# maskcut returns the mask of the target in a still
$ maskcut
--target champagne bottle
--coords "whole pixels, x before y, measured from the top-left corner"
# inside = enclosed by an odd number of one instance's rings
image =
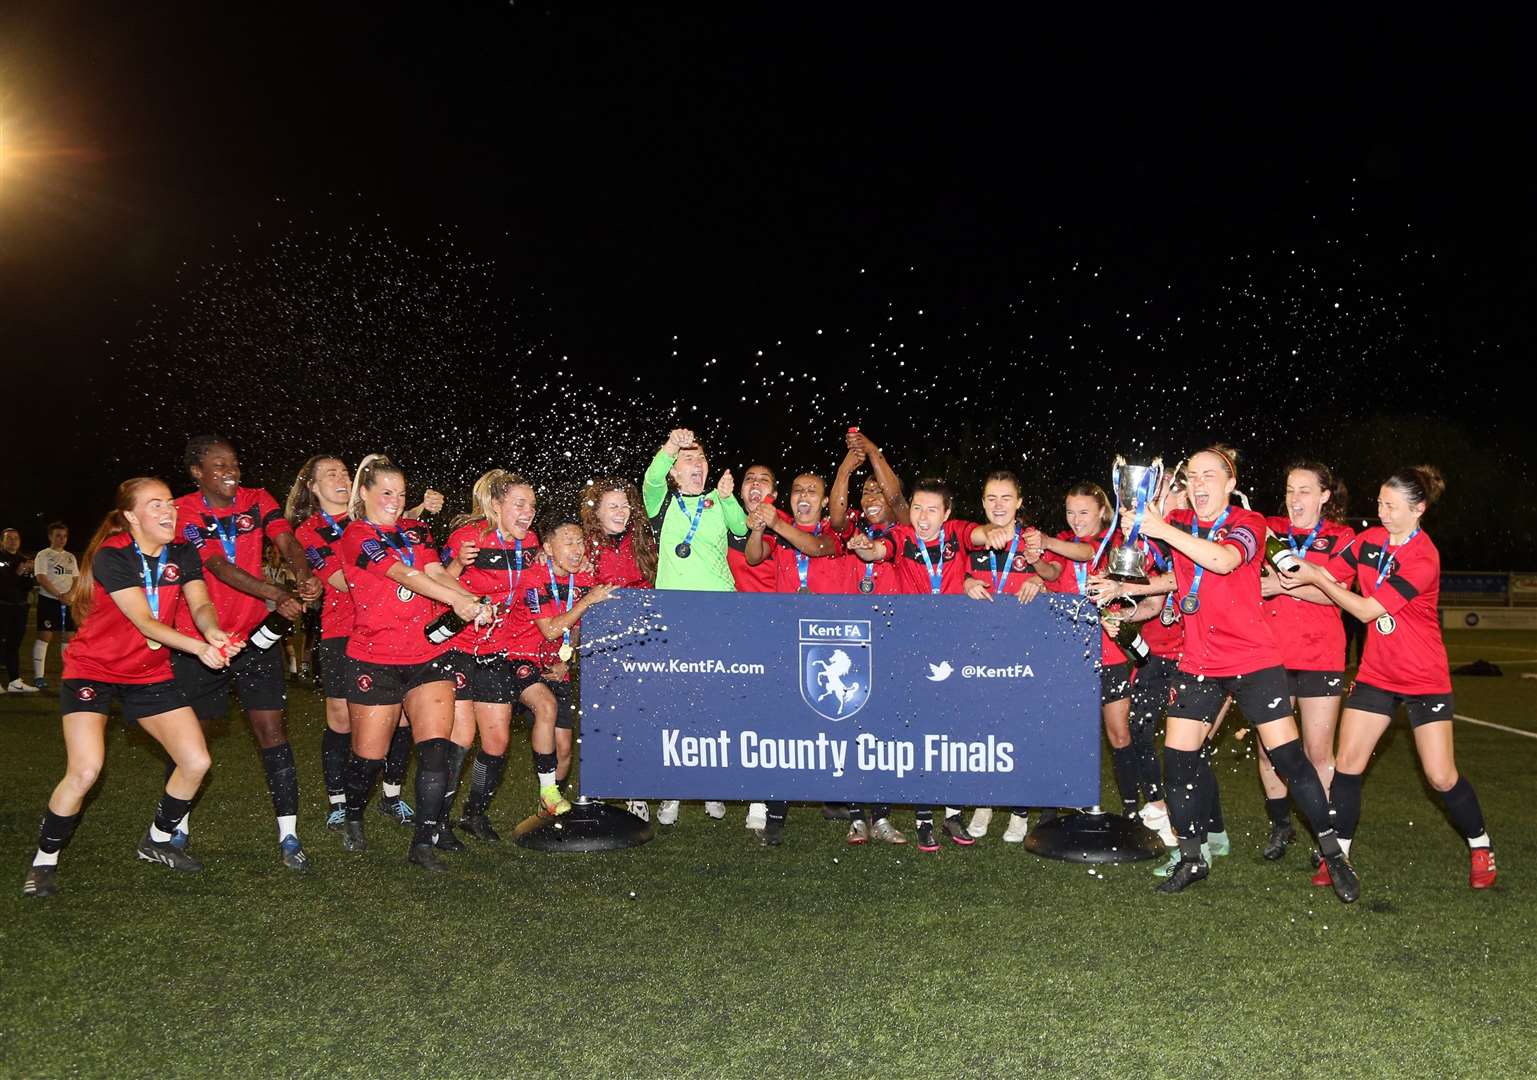
[[[1289,545],[1273,534],[1266,538],[1266,559],[1279,571],[1290,571],[1301,561]]]
[[[451,606],[427,625],[424,632],[428,641],[435,645],[444,644],[461,632],[469,625],[468,621],[459,617]],[[479,602],[483,604],[488,602],[488,597],[480,597]]]
[[[250,633],[248,641],[251,646],[264,652],[280,641],[293,630],[294,623],[274,610]]]

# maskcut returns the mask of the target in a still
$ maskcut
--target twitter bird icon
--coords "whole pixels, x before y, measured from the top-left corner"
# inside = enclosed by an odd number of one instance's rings
[[[930,681],[937,682],[947,680],[954,671],[948,660],[940,662],[938,665],[930,663],[928,665],[930,673],[926,678]]]

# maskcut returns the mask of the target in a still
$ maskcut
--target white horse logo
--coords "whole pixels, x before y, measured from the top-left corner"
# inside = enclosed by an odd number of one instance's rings
[[[816,699],[818,703],[830,696],[835,698],[838,704],[837,715],[841,715],[849,699],[857,694],[860,688],[857,680],[845,683],[844,679],[850,672],[853,666],[850,658],[844,650],[836,649],[827,661],[812,661],[812,668],[818,669],[815,675],[815,683],[824,690]]]

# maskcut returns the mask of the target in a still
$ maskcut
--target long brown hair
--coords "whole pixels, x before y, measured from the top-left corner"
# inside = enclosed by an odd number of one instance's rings
[[[124,513],[133,510],[140,490],[151,483],[166,486],[158,477],[135,477],[121,483],[114,494],[114,508],[103,519],[86,548],[79,563],[78,576],[67,600],[76,626],[82,626],[93,605],[94,599],[94,579],[92,575],[92,564],[97,552],[105,541],[131,529]]]
[[[1095,499],[1099,505],[1102,530],[1112,525],[1113,510],[1109,499],[1103,488],[1097,483],[1086,481],[1074,485],[1067,490],[1064,497],[1087,497]]]
[[[629,528],[634,556],[640,573],[649,582],[655,583],[658,559],[656,544],[641,496],[634,484],[621,478],[605,477],[593,481],[581,492],[579,513],[581,524],[586,540],[587,553],[595,569],[601,545],[611,543],[597,516],[598,505],[606,494],[617,492],[624,494],[630,508]]]
[[[1344,521],[1348,507],[1348,490],[1343,481],[1337,478],[1325,463],[1307,460],[1298,460],[1288,465],[1283,476],[1288,477],[1292,471],[1308,471],[1314,474],[1321,489],[1328,492],[1331,497],[1323,504],[1321,512],[1323,518],[1336,523]]]
[[[321,453],[313,456],[306,460],[296,476],[288,494],[285,506],[285,517],[291,525],[297,527],[314,515],[321,507],[310,488],[320,463],[333,460],[345,465],[338,455]]]

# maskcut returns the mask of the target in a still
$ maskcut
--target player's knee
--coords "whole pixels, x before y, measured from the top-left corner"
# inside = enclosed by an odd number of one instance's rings
[[[186,773],[190,779],[200,781],[212,767],[211,754],[205,748],[183,754],[176,762],[178,769]]]
[[[1427,780],[1434,789],[1443,793],[1449,791],[1457,784],[1460,775],[1454,765],[1434,766],[1426,765],[1425,772]]]
[[[99,777],[101,765],[101,761],[91,761],[71,764],[66,775],[66,781],[76,794],[82,797],[90,791]]]

